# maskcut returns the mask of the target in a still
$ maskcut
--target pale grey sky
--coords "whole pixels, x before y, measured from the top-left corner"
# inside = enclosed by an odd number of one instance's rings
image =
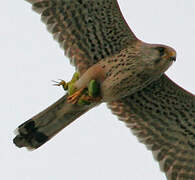
[[[158,163],[154,161],[151,152],[146,150],[145,146],[138,142],[135,136],[107,109],[105,105],[102,105],[84,115],[60,133],[46,144],[36,151],[30,152],[25,149],[18,149],[11,143],[14,136],[13,131],[17,126],[37,113],[55,101],[64,94],[63,89],[51,86],[51,80],[60,78],[68,80],[70,79],[74,69],[69,63],[68,59],[63,56],[63,52],[47,31],[44,24],[40,20],[39,15],[32,11],[30,4],[22,0],[18,1],[9,0],[1,2],[0,11],[0,20],[1,24],[0,33],[0,56],[1,60],[0,73],[1,90],[0,99],[1,113],[0,140],[0,170],[1,168],[0,178],[6,180],[59,180],[63,179],[70,180],[141,180],[145,179],[156,180],[165,180],[164,174],[159,170]],[[195,94],[195,85],[194,81],[195,73],[195,48],[194,44],[195,40],[195,0],[162,0],[120,0],[119,3],[123,13],[130,27],[141,40],[152,43],[161,43],[169,45],[173,47],[177,50],[178,56],[177,60],[167,72],[168,75],[181,86]]]

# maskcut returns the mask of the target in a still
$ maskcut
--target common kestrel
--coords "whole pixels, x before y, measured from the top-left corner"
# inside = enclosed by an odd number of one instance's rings
[[[176,52],[170,47],[163,45],[148,44],[143,42],[138,39],[129,28],[122,15],[118,5],[117,0],[27,0],[33,5],[33,9],[40,14],[48,29],[64,50],[66,55],[70,58],[71,63],[75,66],[79,77],[70,83],[74,90],[72,94],[67,94],[45,110],[24,123],[18,127],[18,133],[13,142],[19,147],[24,147],[36,149],[53,137],[58,132],[90,109],[98,105],[103,102],[107,103],[112,112],[118,116],[120,120],[124,121],[127,125],[139,139],[143,143],[154,153],[155,158],[159,161],[161,168],[166,174],[168,180],[195,180],[195,96],[182,89],[169,79],[164,73],[176,58]],[[84,91],[88,87],[91,82],[96,82],[99,86],[99,93],[98,97],[90,99],[87,104],[78,104]],[[58,85],[65,85],[62,80]]]

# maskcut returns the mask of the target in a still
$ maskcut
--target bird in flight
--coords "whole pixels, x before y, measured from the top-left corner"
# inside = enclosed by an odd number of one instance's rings
[[[118,116],[119,120],[124,121],[141,142],[145,144],[149,150],[153,152],[154,156],[159,163],[162,171],[164,171],[168,180],[195,180],[195,96],[180,87],[167,77],[164,73],[176,59],[176,53],[174,49],[165,45],[145,43],[137,38],[128,26],[123,17],[118,5],[117,0],[26,0],[31,3],[34,10],[41,14],[42,21],[46,24],[48,29],[64,50],[70,61],[75,67],[76,71],[71,81],[67,83],[65,81],[55,82],[58,86],[62,85],[68,92],[54,104],[22,124],[18,128],[18,133],[13,142],[19,147],[26,147],[32,149],[38,148],[50,139],[61,130],[75,120],[84,113],[102,103],[106,103],[113,113]]]

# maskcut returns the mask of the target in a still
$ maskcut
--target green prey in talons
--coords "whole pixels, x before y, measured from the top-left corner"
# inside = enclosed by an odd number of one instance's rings
[[[70,80],[72,81],[67,82],[61,79],[60,80],[59,78],[60,82],[56,81],[52,81],[56,84],[52,84],[55,86],[62,86],[64,90],[68,92],[68,95],[71,95],[76,91],[74,87],[74,83],[79,79],[79,73],[77,72],[76,71],[73,75],[72,79]]]
[[[54,81],[53,80],[55,86],[62,86],[65,91],[67,91],[68,95],[69,95],[67,100],[68,100],[69,103],[81,105],[89,105],[94,102],[97,102],[101,100],[100,93],[100,88],[99,83],[95,80],[91,80],[88,85],[88,87],[82,88],[78,90],[77,91],[74,87],[74,83],[79,79],[79,73],[77,72],[75,72],[71,80],[72,81],[66,82],[64,80],[60,80],[60,82]]]

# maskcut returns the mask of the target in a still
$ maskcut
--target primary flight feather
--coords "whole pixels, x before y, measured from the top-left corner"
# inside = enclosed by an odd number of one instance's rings
[[[32,4],[34,10],[40,14],[43,21],[47,26],[48,30],[52,33],[54,38],[58,41],[78,73],[79,77],[71,81],[68,85],[64,82],[61,82],[57,85],[62,85],[68,89],[68,93],[55,103],[40,113],[18,127],[18,133],[13,142],[19,147],[25,147],[35,149],[39,147],[50,139],[58,132],[87,111],[103,102],[107,103],[112,112],[118,116],[120,120],[124,121],[142,143],[146,144],[149,149],[153,151],[155,157],[160,163],[161,168],[166,174],[168,180],[195,180],[195,96],[182,89],[170,80],[164,73],[176,59],[176,53],[174,49],[165,45],[144,43],[135,36],[126,23],[122,15],[116,0],[26,0]],[[92,97],[90,89],[92,83],[98,83],[99,93],[96,97]],[[87,104],[78,104],[81,100]],[[88,88],[89,94],[86,94]]]

